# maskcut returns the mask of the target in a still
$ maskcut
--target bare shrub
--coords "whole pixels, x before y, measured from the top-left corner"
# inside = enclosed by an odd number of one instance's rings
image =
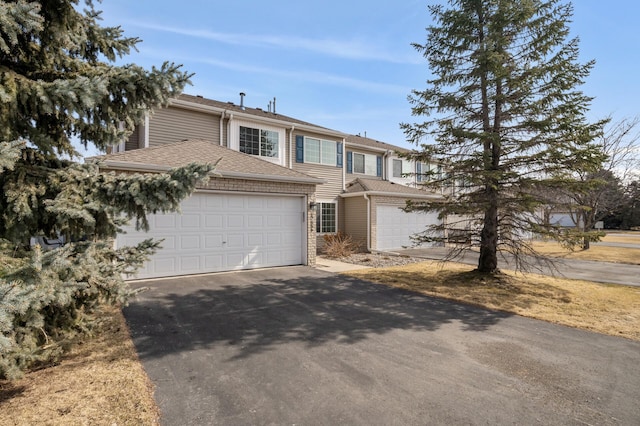
[[[353,241],[352,237],[341,232],[334,234],[327,234],[323,236],[324,242],[323,254],[328,257],[333,258],[340,258],[347,257],[359,251],[360,245]]]

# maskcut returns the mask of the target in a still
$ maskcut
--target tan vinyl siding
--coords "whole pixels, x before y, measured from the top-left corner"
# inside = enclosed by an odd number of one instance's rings
[[[131,150],[138,149],[139,147],[139,141],[140,127],[136,126],[134,130],[125,143],[125,151],[129,151]]]
[[[343,213],[342,220],[344,233],[352,237],[352,238],[360,247],[363,251],[367,249],[367,237],[368,227],[367,218],[367,200],[363,197],[350,197],[342,200],[344,215]]]
[[[149,133],[149,145],[152,147],[180,141],[187,139],[202,139],[218,144],[220,140],[220,117],[212,114],[178,108],[174,107],[159,110],[150,118]]]
[[[307,164],[297,163],[293,162],[293,170],[327,181],[326,183],[317,185],[316,197],[320,200],[329,201],[336,199],[342,191],[342,169],[335,167],[325,166],[314,164]]]

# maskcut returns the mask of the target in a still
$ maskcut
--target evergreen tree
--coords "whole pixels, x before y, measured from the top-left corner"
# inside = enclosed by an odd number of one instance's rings
[[[76,0],[1,1],[0,6],[0,239],[0,377],[18,377],[24,369],[35,364],[47,362],[59,354],[70,336],[85,329],[92,313],[103,303],[123,303],[131,294],[121,274],[134,272],[159,245],[149,239],[135,247],[113,248],[113,239],[122,225],[132,218],[142,228],[147,227],[146,214],[177,209],[179,202],[193,191],[198,180],[207,177],[211,165],[191,165],[163,174],[149,175],[104,173],[94,164],[81,164],[75,161],[79,156],[72,143],[74,139],[86,146],[92,144],[102,151],[126,138],[147,112],[164,105],[183,90],[191,77],[172,62],[147,70],[135,65],[115,65],[116,59],[127,54],[140,40],[124,36],[120,27],[103,27],[99,25],[100,16],[90,0],[81,5]],[[28,248],[30,236],[63,236],[70,242],[62,248],[46,252]]]
[[[545,195],[563,188],[581,192],[581,183],[571,180],[572,172],[596,170],[604,158],[593,140],[600,132],[604,122],[589,124],[583,116],[592,100],[577,89],[592,69],[593,62],[578,63],[578,39],[569,39],[568,23],[573,7],[558,0],[449,0],[449,9],[440,5],[428,7],[435,23],[427,29],[427,41],[413,46],[427,59],[432,77],[425,90],[414,90],[409,97],[413,115],[428,117],[423,123],[401,124],[407,138],[420,147],[411,157],[423,162],[443,161],[447,173],[435,180],[425,173],[425,179],[436,188],[449,188],[445,202],[409,204],[407,210],[438,211],[445,220],[443,225],[433,227],[417,237],[418,241],[445,241],[454,234],[459,243],[451,253],[451,257],[473,247],[480,247],[478,271],[484,273],[497,272],[498,252],[503,251],[514,255],[517,269],[530,267],[528,254],[536,254],[523,237],[538,234],[560,238],[570,237],[557,228],[545,223],[540,212],[545,203]]]

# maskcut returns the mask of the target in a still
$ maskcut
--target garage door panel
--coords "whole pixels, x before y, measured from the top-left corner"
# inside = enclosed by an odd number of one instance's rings
[[[264,217],[261,215],[249,215],[247,220],[247,224],[249,228],[255,228],[262,229],[264,226]]]
[[[159,214],[161,215],[150,216],[150,224],[157,228],[165,228],[170,229],[176,227],[176,217],[173,215]]]
[[[205,218],[204,228],[207,230],[213,230],[222,229],[224,226],[224,219],[223,215],[219,214],[204,214]]]
[[[221,254],[217,254],[213,255],[204,255],[205,267],[206,269],[212,271],[218,271],[223,270],[225,256]]]
[[[227,227],[232,228],[243,228],[244,226],[244,218],[245,217],[236,215],[234,216],[228,216],[227,219]]]
[[[241,249],[245,247],[245,234],[241,233],[236,233],[238,234],[228,234],[226,240],[223,244],[224,245],[229,249]]]
[[[202,246],[199,235],[180,235],[180,250],[189,250],[198,249]]]
[[[247,237],[248,244],[250,247],[253,246],[262,246],[264,243],[263,233],[254,233],[252,234],[248,234]]]
[[[202,227],[201,220],[201,215],[192,213],[183,213],[180,218],[180,227],[183,229],[198,229]]]
[[[180,265],[179,270],[183,273],[197,273],[201,268],[201,260],[199,255],[187,256],[180,256]]]
[[[218,249],[222,248],[223,244],[224,238],[223,234],[215,234],[213,235],[206,235],[205,238],[204,247],[206,250],[213,249]]]
[[[377,209],[376,230],[376,249],[381,250],[393,250],[413,246],[414,242],[411,240],[411,236],[426,230],[428,225],[436,224],[440,223],[436,213],[424,213],[414,212],[408,213],[395,206],[378,205]]]
[[[146,268],[149,273],[156,274],[162,274],[169,273],[177,269],[178,269],[178,264],[177,259],[171,257],[167,257],[159,256],[156,262],[148,262]]]
[[[243,210],[247,207],[245,205],[246,199],[243,197],[231,197],[226,200],[227,202],[227,207],[230,209],[236,209]]]

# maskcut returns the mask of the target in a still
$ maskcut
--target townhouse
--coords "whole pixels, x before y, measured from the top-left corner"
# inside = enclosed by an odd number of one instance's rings
[[[421,170],[430,167],[397,156],[406,149],[357,135],[350,135],[277,113],[274,102],[266,109],[246,107],[242,93],[239,103],[223,102],[190,95],[182,95],[138,125],[129,138],[99,159],[106,170],[152,173],[193,162],[217,163],[215,174],[198,188],[195,194],[183,202],[181,213],[152,215],[150,233],[146,234],[130,228],[116,240],[118,245],[129,245],[150,237],[164,239],[163,247],[139,274],[137,278],[146,278],[298,264],[313,265],[321,235],[340,231],[349,234],[367,250],[392,250],[411,245],[411,235],[438,221],[437,217],[415,213],[405,213],[400,210],[407,200],[438,199],[441,195],[420,190]]]

